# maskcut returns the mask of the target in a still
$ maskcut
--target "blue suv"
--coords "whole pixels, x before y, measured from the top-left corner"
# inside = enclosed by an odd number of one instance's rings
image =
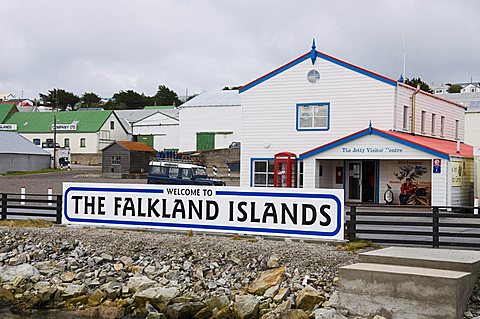
[[[181,185],[192,185],[215,186],[225,186],[224,181],[209,178],[206,171],[205,167],[192,164],[163,161],[151,161],[149,165],[147,181],[148,184],[158,184]]]

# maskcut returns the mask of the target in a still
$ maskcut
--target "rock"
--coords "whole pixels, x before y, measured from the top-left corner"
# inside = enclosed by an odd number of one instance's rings
[[[289,310],[273,311],[272,311],[268,313],[261,317],[261,319],[308,319],[309,317],[308,313],[300,309],[287,309]]]
[[[89,296],[88,301],[88,305],[92,306],[96,306],[100,304],[105,297],[105,294],[99,289],[97,289]]]
[[[160,308],[162,308],[158,306],[166,306],[173,298],[177,297],[180,293],[178,289],[174,287],[168,288],[157,287],[153,287],[137,292],[134,296],[135,301],[141,305],[146,303],[147,301],[151,303]]]
[[[88,290],[86,286],[82,284],[81,285],[73,284],[72,283],[68,285],[63,292],[63,296],[64,298],[73,297],[79,296],[85,294],[87,291]]]
[[[76,274],[73,272],[65,272],[67,273],[63,273],[60,278],[63,282],[71,283],[75,278]]]
[[[39,276],[40,274],[38,270],[34,267],[29,264],[20,264],[22,265],[14,266],[10,266],[0,267],[0,280],[3,282],[10,282],[14,280],[16,276],[24,277],[25,279],[29,279],[35,276]]]
[[[139,291],[152,287],[157,283],[156,281],[152,280],[146,276],[141,276],[137,277],[132,277],[128,280],[127,285],[130,291],[136,292]]]
[[[151,274],[155,273],[156,268],[154,267],[156,266],[152,266],[150,265],[144,268],[144,273],[149,274]]]
[[[269,298],[273,298],[277,293],[279,289],[279,285],[275,285],[267,289],[263,295],[264,297]]]
[[[16,288],[21,286],[24,283],[25,279],[24,277],[20,276],[16,276],[12,282],[12,286]]]
[[[177,303],[169,305],[166,308],[165,315],[170,319],[176,319],[191,318],[199,311],[205,307],[205,305],[201,302],[188,302],[184,303]]]
[[[324,308],[319,308],[312,312],[310,316],[313,319],[348,319],[345,316],[335,309],[331,308],[328,309]],[[373,318],[376,319],[381,319],[379,318]]]
[[[2,287],[0,287],[0,307],[4,307],[8,305],[14,300],[14,296],[11,291]]]
[[[84,317],[90,318],[107,319],[119,319],[125,316],[125,312],[123,308],[110,307],[102,306],[96,306],[98,307],[89,308],[78,311],[78,314]]]
[[[280,266],[278,257],[271,255],[267,262],[267,268],[271,269],[272,268],[278,268]]]
[[[329,299],[322,304],[322,307],[327,308],[333,308],[337,309],[339,305],[339,295],[338,291],[335,291],[330,297]]]
[[[115,270],[115,271],[119,271],[123,269],[123,264],[119,263],[114,264],[113,266]]]
[[[296,308],[302,309],[305,310],[311,310],[318,304],[324,301],[325,300],[324,293],[318,291],[312,287],[308,285],[303,289],[297,293],[296,302],[295,301]]]
[[[126,256],[122,256],[121,258],[120,256],[120,260],[124,265],[125,266],[130,266],[134,263],[133,262],[132,258]]]
[[[225,295],[221,295],[219,296],[213,296],[210,298],[205,300],[204,302],[207,307],[211,310],[218,309],[223,309],[223,308],[228,306],[229,304],[229,300],[227,296]]]
[[[212,310],[207,307],[205,307],[199,311],[194,315],[193,319],[209,319],[213,314]]]
[[[372,318],[375,319],[386,319],[386,318],[380,315],[376,315]]]
[[[233,307],[233,311],[237,318],[242,319],[256,319],[258,314],[259,308],[259,300],[255,296],[251,295],[236,295],[235,298],[235,302]]]
[[[183,269],[183,270],[187,271],[191,268],[192,264],[192,263],[187,260],[185,260],[182,267]]]
[[[222,309],[213,314],[211,318],[209,319],[236,319],[233,313],[229,307],[226,307]]]
[[[89,297],[85,295],[82,295],[77,297],[71,298],[65,301],[65,307],[68,308],[74,307],[78,304],[86,304],[89,298]]]
[[[263,295],[267,289],[275,285],[279,285],[284,275],[286,267],[282,266],[282,267],[277,268],[261,272],[257,277],[250,285],[247,290],[250,294]]]
[[[163,313],[155,312],[152,312],[148,313],[148,314],[145,319],[167,319],[167,318]]]
[[[104,260],[109,261],[113,261],[113,257],[109,254],[105,253],[101,253],[103,254],[100,254],[100,258],[102,258]]]
[[[288,288],[280,288],[277,293],[273,298],[273,301],[277,303],[284,301],[289,296],[290,292],[290,288],[286,287]]]

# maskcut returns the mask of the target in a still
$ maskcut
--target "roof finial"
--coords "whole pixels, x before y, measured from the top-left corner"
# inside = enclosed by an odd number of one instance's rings
[[[373,129],[371,119],[369,122],[368,132],[371,134]]]
[[[310,55],[310,57],[312,61],[312,65],[316,64],[315,63],[316,57],[316,51],[315,38],[313,38],[311,50]]]
[[[399,79],[398,82],[403,83],[404,83],[404,79],[403,74],[401,74]]]

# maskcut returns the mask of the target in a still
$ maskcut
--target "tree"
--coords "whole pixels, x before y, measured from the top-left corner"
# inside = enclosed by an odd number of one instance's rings
[[[141,109],[145,107],[148,103],[148,98],[144,94],[140,94],[132,90],[125,91],[121,91],[113,95],[114,102],[112,102],[112,108],[119,109]],[[110,109],[110,104],[109,107]]]
[[[172,90],[170,90],[167,86],[163,85],[160,85],[156,94],[152,97],[152,101],[158,105],[173,105],[177,106],[181,104],[182,103],[179,99],[177,93],[176,93]]]
[[[460,93],[462,88],[463,87],[459,84],[451,84],[448,89],[448,93]]]
[[[82,106],[89,107],[97,107],[99,104],[101,100],[101,97],[96,94],[92,92],[88,93],[86,91],[81,98]]]
[[[417,78],[407,79],[406,78],[405,84],[409,85],[413,87],[417,87],[417,85],[420,85],[420,90],[430,93],[433,93],[433,91],[426,82],[422,81],[420,77]]]
[[[55,109],[57,108],[64,111],[67,107],[74,107],[74,105],[80,101],[80,98],[72,92],[68,92],[63,89],[54,89],[48,91],[48,94],[44,94],[40,93],[39,95],[41,100],[46,104],[50,105]]]

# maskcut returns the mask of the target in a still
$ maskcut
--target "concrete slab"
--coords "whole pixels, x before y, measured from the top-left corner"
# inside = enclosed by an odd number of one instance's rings
[[[450,270],[476,273],[480,272],[480,251],[443,249],[427,248],[399,247],[389,247],[386,248],[359,254],[359,261],[366,263],[374,263],[395,265]]]
[[[364,316],[372,316],[378,314],[391,319],[417,318],[446,319],[461,318],[476,280],[476,276],[468,272],[405,266],[365,263],[360,263],[340,268],[340,284],[339,289],[340,307],[349,310],[352,314]]]

